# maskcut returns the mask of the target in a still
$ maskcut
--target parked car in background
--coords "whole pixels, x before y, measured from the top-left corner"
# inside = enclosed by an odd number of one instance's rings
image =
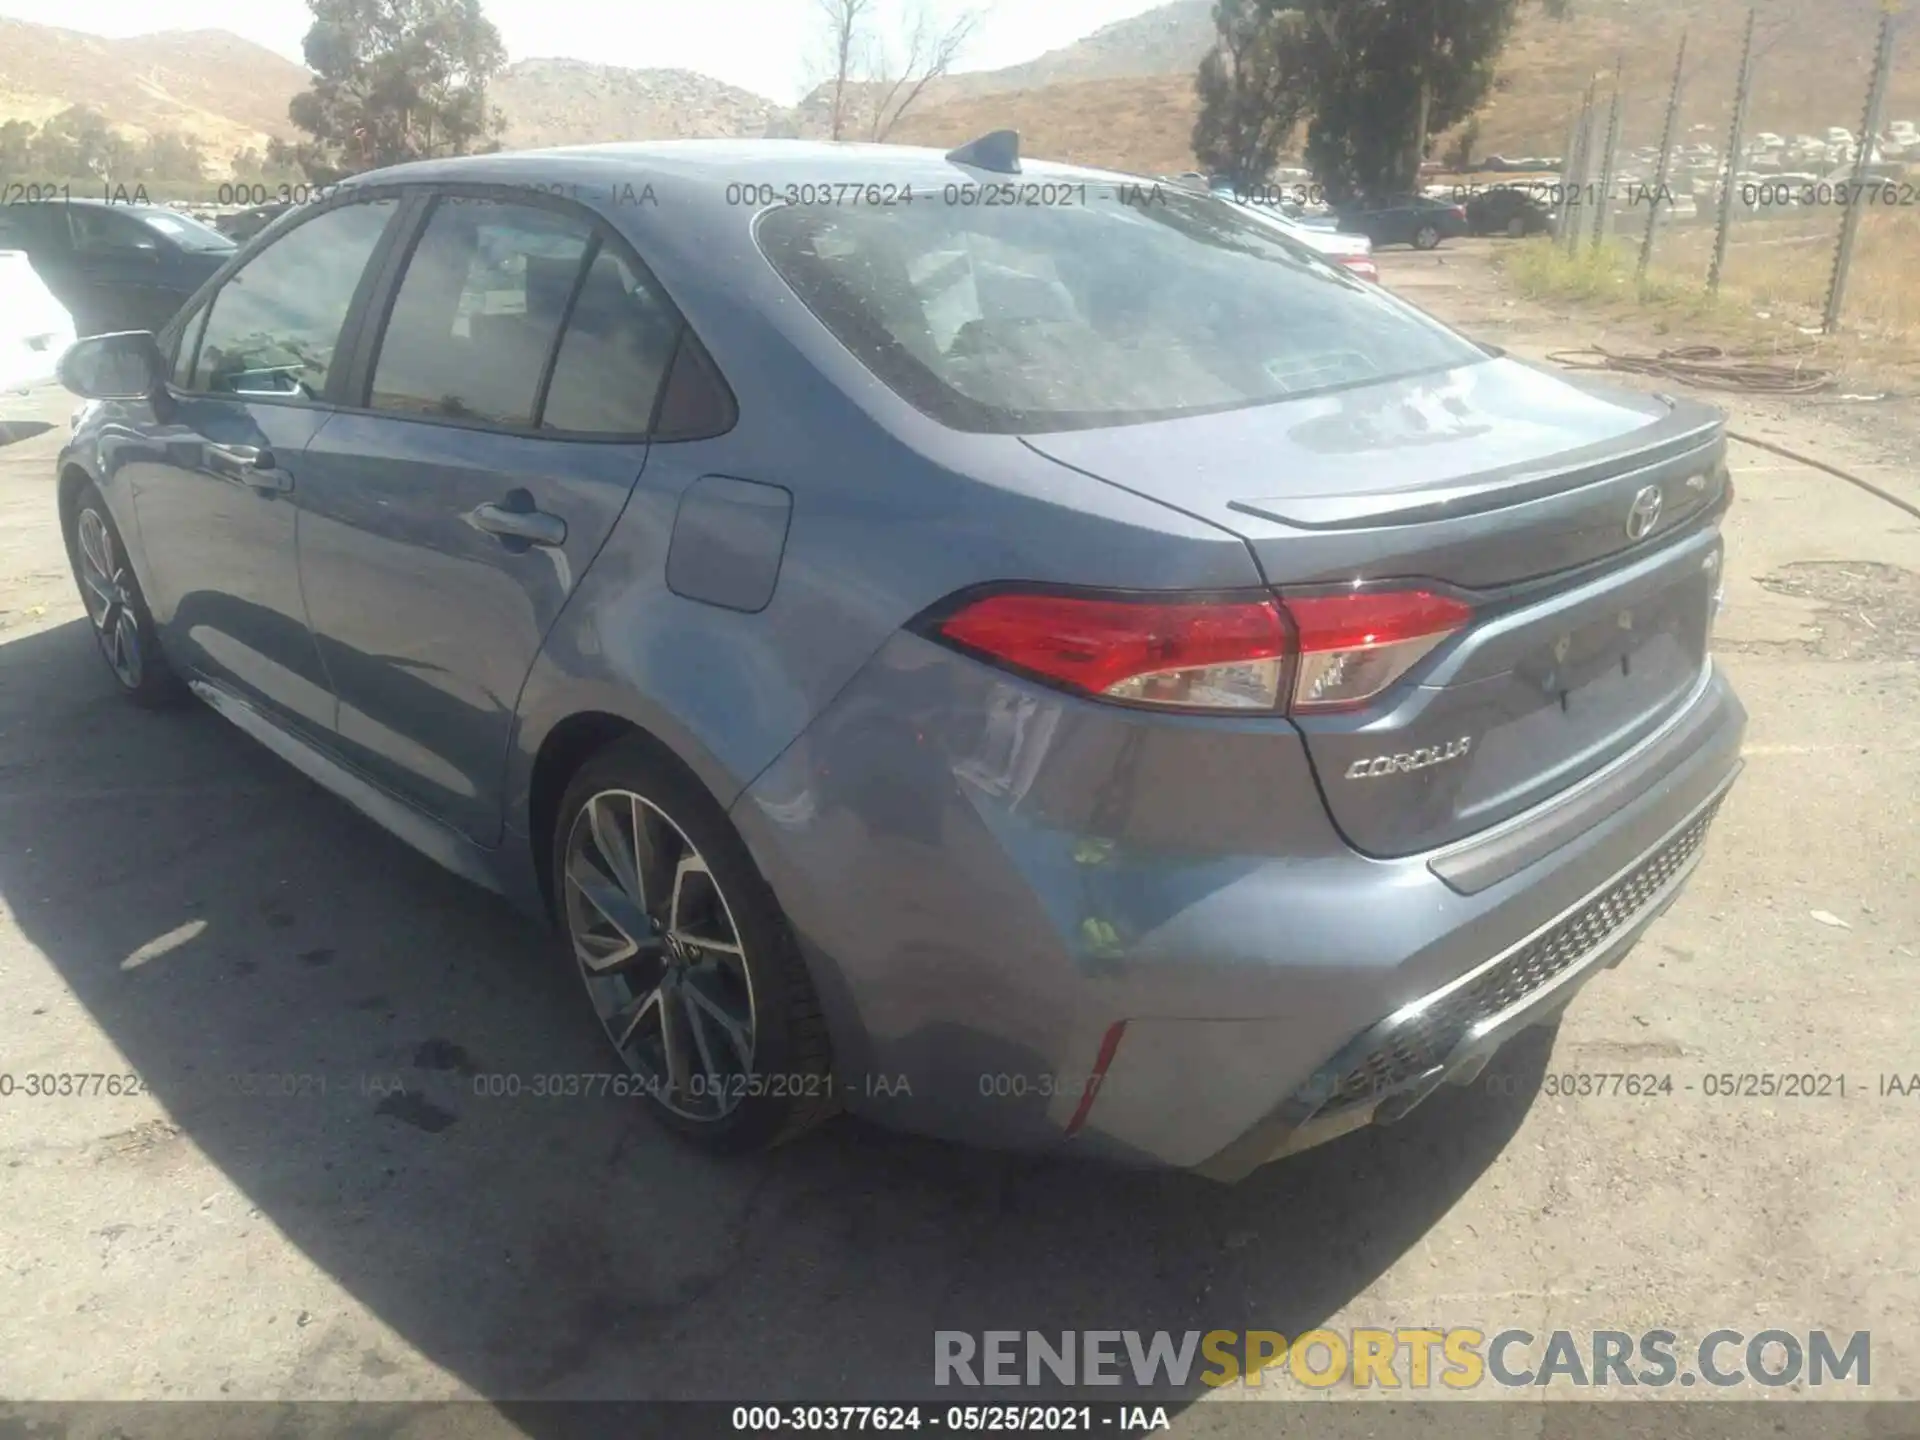
[[[1535,156],[1527,157],[1508,157],[1494,154],[1482,160],[1478,168],[1486,173],[1550,173],[1559,171],[1565,165],[1562,157]]]
[[[1465,210],[1470,232],[1477,235],[1503,234],[1514,238],[1552,232],[1558,224],[1558,214],[1528,190],[1515,186],[1502,186],[1475,193],[1466,201]]]
[[[1343,233],[1335,229],[1307,225],[1281,212],[1279,207],[1265,206],[1219,197],[1238,211],[1254,218],[1364,279],[1376,282],[1380,279],[1379,269],[1372,255],[1372,241],[1363,235]]]
[[[603,1089],[718,1151],[778,1144],[844,1106],[884,1124],[996,1145],[1192,1169],[1223,1180],[1375,1120],[1398,1123],[1621,959],[1685,885],[1739,766],[1745,712],[1709,653],[1730,489],[1722,418],[1699,402],[1581,384],[1501,356],[1212,199],[1171,186],[1145,206],[1113,174],[1019,159],[1007,131],[953,152],[778,140],[661,142],[429,161],[357,177],[257,241],[160,332],[77,341],[61,370],[85,404],[48,484],[110,684],[144,707],[190,694],[416,848],[541,918],[612,1054]],[[914,195],[894,207],[736,202],[801,181]],[[1074,193],[1069,205],[974,206],[941,197],[1009,177]],[[658,207],[604,198],[646,188]]]
[[[1297,228],[1332,233],[1339,229],[1337,220],[1324,206],[1308,207],[1287,195],[1289,186],[1276,178],[1266,186],[1245,192],[1226,177],[1214,177],[1203,185],[1194,185],[1183,175],[1169,178],[1190,188],[1202,190],[1230,203],[1251,207],[1263,216],[1277,215],[1291,222]]]
[[[205,280],[211,277],[235,250],[234,241],[186,215],[162,206],[78,200],[56,200],[0,205],[0,249],[24,250],[36,271],[72,317],[79,334],[160,329]]]
[[[25,251],[0,248],[0,393],[22,390],[54,379],[57,362],[77,337],[73,318],[33,268]]]
[[[1465,206],[1431,196],[1400,196],[1373,202],[1361,202],[1335,207],[1334,213],[1342,230],[1367,236],[1376,247],[1404,243],[1418,250],[1432,250],[1445,240],[1470,233]]]
[[[215,221],[213,226],[237,244],[243,244],[268,226],[291,206],[289,202],[273,202],[225,215]]]

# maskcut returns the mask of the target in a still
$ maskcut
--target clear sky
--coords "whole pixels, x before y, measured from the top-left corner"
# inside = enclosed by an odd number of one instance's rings
[[[558,56],[631,67],[689,68],[790,104],[820,78],[818,0],[483,0],[484,9],[501,33],[511,59]],[[224,28],[298,61],[310,16],[304,0],[0,0],[0,16],[117,37],[174,29]],[[1073,41],[1106,24],[1153,8],[1158,0],[993,0],[959,69],[987,69],[1017,63]],[[909,0],[880,0],[895,11]],[[964,0],[946,0],[948,13]]]

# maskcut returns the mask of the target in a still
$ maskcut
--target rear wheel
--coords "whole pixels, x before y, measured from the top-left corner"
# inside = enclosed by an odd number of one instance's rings
[[[1418,250],[1425,251],[1434,249],[1439,245],[1441,238],[1438,228],[1430,224],[1424,224],[1417,229],[1413,238],[1413,246]]]
[[[1508,236],[1515,239],[1525,238],[1527,232],[1527,225],[1525,219],[1519,216],[1514,216],[1508,223],[1506,228]]]
[[[103,498],[89,481],[76,496],[65,530],[70,562],[101,653],[127,698],[146,708],[159,708],[178,703],[186,697],[187,690],[162,653],[155,627]]]
[[[810,1128],[835,1110],[826,1029],[809,978],[778,903],[720,808],[698,785],[635,741],[618,742],[582,768],[562,802],[553,851],[554,893],[569,953],[608,1039],[661,1123],[713,1150],[743,1151],[780,1143]]]

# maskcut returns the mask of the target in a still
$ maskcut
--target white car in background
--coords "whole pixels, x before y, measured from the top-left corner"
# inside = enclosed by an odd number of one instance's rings
[[[0,249],[0,397],[53,381],[58,360],[75,338],[74,318],[53,295],[33,268],[25,251]]]
[[[1378,267],[1372,256],[1373,245],[1370,237],[1304,224],[1281,213],[1276,207],[1235,200],[1214,192],[1224,203],[1274,228],[1366,280],[1378,282],[1380,278]]]

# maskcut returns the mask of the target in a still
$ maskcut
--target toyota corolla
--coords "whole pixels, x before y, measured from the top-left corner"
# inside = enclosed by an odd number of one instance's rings
[[[58,502],[78,583],[115,683],[139,706],[194,696],[415,847],[548,922],[634,1092],[674,1130],[721,1149],[776,1143],[838,1109],[956,1139],[1191,1169],[1225,1179],[1361,1124],[1399,1120],[1619,959],[1681,889],[1736,772],[1745,714],[1708,655],[1731,491],[1719,416],[1687,401],[1581,386],[1478,345],[1217,199],[1118,175],[1022,160],[1004,132],[951,152],[761,141],[616,145],[426,162],[364,176],[284,216],[222,268],[160,333],[93,337],[68,352],[62,380],[88,400],[59,459]]]

